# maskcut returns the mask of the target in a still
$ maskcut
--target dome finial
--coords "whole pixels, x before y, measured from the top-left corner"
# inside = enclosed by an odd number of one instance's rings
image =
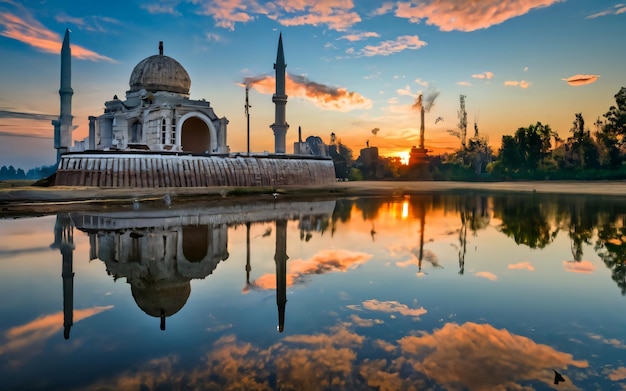
[[[159,55],[163,55],[163,41],[160,41],[159,44]]]

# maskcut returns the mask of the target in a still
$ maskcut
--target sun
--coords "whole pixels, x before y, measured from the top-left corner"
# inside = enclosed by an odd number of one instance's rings
[[[410,158],[409,152],[400,152],[398,155],[400,158],[401,163],[404,165],[408,165],[409,161],[409,156]]]

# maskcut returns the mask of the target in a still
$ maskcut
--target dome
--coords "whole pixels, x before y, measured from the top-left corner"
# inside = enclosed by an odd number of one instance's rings
[[[139,307],[147,314],[154,317],[159,317],[162,315],[168,317],[178,312],[185,304],[190,294],[191,290],[189,279],[182,281],[161,281],[148,284],[142,288],[138,286],[131,285],[132,296]]]
[[[190,78],[187,72],[181,64],[173,58],[163,55],[162,43],[159,48],[159,54],[148,57],[143,60],[136,65],[131,75],[129,83],[131,92],[144,89],[151,92],[164,91],[185,94],[189,94],[191,82]]]

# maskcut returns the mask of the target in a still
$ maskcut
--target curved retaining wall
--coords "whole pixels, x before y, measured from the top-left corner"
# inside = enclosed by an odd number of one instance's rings
[[[335,181],[334,165],[330,158],[324,158],[285,156],[209,156],[121,153],[114,154],[82,153],[70,153],[62,156],[57,169],[56,185],[74,186],[121,187],[156,188],[163,187],[248,186],[313,185],[329,184]]]

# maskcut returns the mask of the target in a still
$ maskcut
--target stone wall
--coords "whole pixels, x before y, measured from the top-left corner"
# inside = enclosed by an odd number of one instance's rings
[[[276,155],[242,156],[207,156],[137,153],[69,153],[62,156],[57,170],[56,185],[61,186],[131,187],[146,188],[177,187],[234,186],[238,187],[257,186],[305,185],[320,185],[335,182],[335,171],[331,158],[312,158]]]

